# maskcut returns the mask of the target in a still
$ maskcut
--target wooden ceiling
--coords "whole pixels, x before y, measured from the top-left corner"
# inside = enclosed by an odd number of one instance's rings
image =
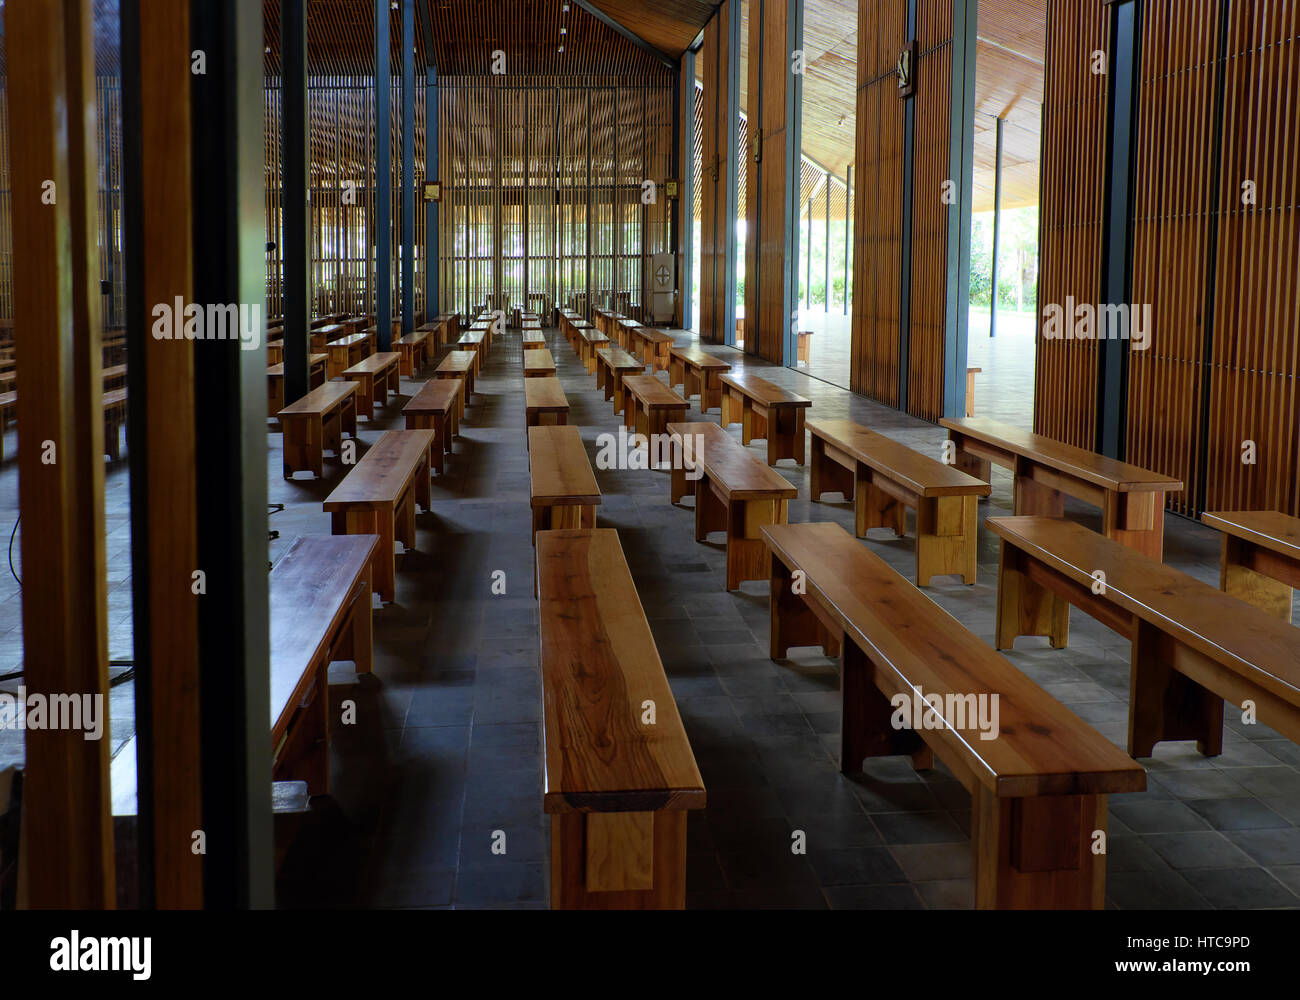
[[[612,0],[586,0],[590,4],[646,42],[675,60],[680,58],[706,24],[721,0]]]

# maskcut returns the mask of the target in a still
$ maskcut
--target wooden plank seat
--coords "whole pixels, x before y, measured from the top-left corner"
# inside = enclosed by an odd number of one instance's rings
[[[459,350],[472,352],[475,358],[474,365],[474,373],[476,377],[481,374],[483,361],[487,350],[488,342],[488,334],[481,330],[472,329],[461,335],[455,347]]]
[[[626,350],[633,351],[644,350],[637,341],[635,331],[642,329],[642,325],[638,321],[625,317],[619,317],[610,323],[613,338]]]
[[[566,333],[566,338],[572,349],[576,352],[580,351],[579,345],[579,339],[582,333],[586,331],[595,331],[599,329],[586,320],[579,319],[569,324]]]
[[[695,422],[676,422],[669,425],[668,432],[673,439],[671,443],[673,457],[670,484],[670,503],[676,505],[686,496],[696,497],[698,480],[702,476],[695,459],[704,442],[713,441],[716,448],[724,448],[729,443],[736,443],[721,426],[705,421]]]
[[[1203,513],[1202,521],[1223,533],[1219,588],[1288,622],[1292,619],[1293,589],[1300,588],[1300,519],[1275,511],[1220,511]]]
[[[463,383],[462,390],[458,397],[458,419],[463,419],[466,407],[474,390],[474,354],[470,352],[451,350],[444,356],[434,374],[434,379],[457,379]]]
[[[425,345],[425,357],[426,363],[438,349],[447,343],[447,333],[448,325],[446,319],[439,319],[424,324],[417,328],[417,333],[424,333],[428,339]]]
[[[615,529],[541,531],[536,538],[544,756],[544,810],[551,818],[550,903],[554,909],[682,909],[686,903],[686,810],[705,808],[705,789]],[[653,725],[645,721],[652,708]]]
[[[324,501],[323,507],[332,517],[332,534],[372,534],[380,536],[374,558],[373,589],[386,604],[395,598],[395,541],[401,541],[408,550],[416,548],[416,504],[428,512],[431,500],[430,455],[437,435],[430,429],[388,431],[383,434]]]
[[[365,333],[358,333],[345,336],[332,341],[325,345],[325,350],[328,355],[327,375],[330,380],[341,376],[346,369],[360,362],[372,353],[372,345],[371,336]]]
[[[721,426],[727,427],[735,423],[742,424],[742,444],[747,445],[754,439],[765,439],[767,443],[767,461],[770,466],[784,458],[792,458],[801,466],[805,461],[805,412],[811,405],[811,400],[776,385],[755,375],[743,374],[727,374],[720,377],[721,401]]]
[[[318,478],[323,475],[323,454],[326,449],[340,455],[343,432],[357,438],[356,402],[357,382],[327,382],[278,412],[283,436],[283,462],[284,478],[289,479],[298,471],[310,471]]]
[[[446,313],[437,317],[435,321],[440,322],[444,324],[444,329],[440,339],[443,344],[454,342],[459,336],[461,332],[460,328],[461,322],[460,317],[458,313]]]
[[[1014,477],[1014,513],[1063,517],[1065,494],[1102,508],[1104,535],[1156,558],[1162,558],[1165,493],[1182,491],[1181,481],[986,418],[944,418],[939,423],[948,429],[957,468],[988,482],[990,461],[1011,469]]]
[[[625,394],[623,415],[625,428],[629,431],[648,436],[667,434],[667,425],[674,421],[684,421],[688,407],[687,401],[653,375],[625,375],[621,382]]]
[[[453,453],[453,440],[459,433],[460,396],[463,390],[463,383],[457,379],[432,379],[427,381],[403,408],[406,430],[431,429],[436,434],[430,451],[430,468],[441,476],[445,469],[445,455]]]
[[[427,351],[428,331],[417,330],[393,340],[393,346],[399,353],[401,357],[400,366],[400,374],[411,378],[420,371],[427,362]]]
[[[595,353],[597,349],[607,346],[610,342],[609,338],[601,332],[592,330],[581,331],[578,341],[578,354],[588,375],[594,374],[596,370],[596,363]]]
[[[640,354],[647,365],[653,364],[655,371],[668,371],[670,367],[670,350],[675,342],[670,334],[635,324],[623,324],[628,331],[628,349],[630,353]]]
[[[670,347],[669,384],[673,386],[683,385],[683,395],[688,399],[694,395],[700,395],[700,406],[702,413],[714,407],[721,408],[723,393],[720,379],[723,374],[730,371],[730,364],[696,347],[689,346],[679,347]]]
[[[559,379],[554,377],[524,379],[525,401],[525,428],[546,425],[562,425],[567,424],[569,405]]]
[[[745,580],[768,580],[769,564],[761,530],[764,525],[787,523],[789,501],[797,498],[796,488],[714,424],[705,422],[672,422],[667,429],[674,439],[682,441],[678,465],[695,472],[695,541],[706,543],[709,533],[726,532],[725,590],[733,591]],[[679,499],[690,492],[683,484],[686,475],[674,473],[671,491]],[[716,432],[704,430],[709,426],[716,427]]]
[[[341,372],[344,378],[358,383],[357,404],[358,415],[372,420],[375,405],[386,406],[389,392],[400,393],[399,367],[401,356],[399,352],[380,352],[370,356]]]
[[[127,420],[127,388],[104,391],[102,398],[102,407],[104,418],[105,452],[115,462],[120,459],[121,430],[125,427]],[[0,394],[0,461],[3,461],[3,431],[16,414],[16,392]]]
[[[127,375],[127,367],[124,363],[106,367],[102,369],[103,390],[125,388]],[[16,376],[10,372],[0,383],[0,387],[7,391],[15,389]]]
[[[978,367],[968,367],[966,370],[966,385],[965,416],[970,417],[975,416],[975,375],[982,373],[982,368]]]
[[[828,655],[841,654],[841,772],[858,775],[866,757],[908,755],[918,770],[930,768],[936,753],[971,794],[970,832],[975,908],[1101,909],[1105,901],[1105,853],[1095,853],[1096,834],[1107,830],[1107,795],[1144,790],[1145,770],[923,594],[836,523],[767,525],[762,532],[770,551],[771,658],[782,661],[792,647],[821,646]]]
[[[987,518],[985,526],[1001,538],[996,647],[1010,649],[1020,635],[1046,635],[1054,649],[1067,644],[1071,604],[1131,641],[1128,748],[1133,757],[1149,757],[1156,742],[1193,739],[1206,757],[1221,754],[1224,698],[1237,706],[1253,701],[1256,719],[1300,743],[1300,646],[1294,628],[1271,614],[1076,523],[1039,516]]]
[[[623,386],[623,378],[629,375],[640,375],[644,373],[645,365],[641,359],[630,354],[615,345],[595,350],[596,363],[597,387],[603,389],[605,400],[613,400],[614,414],[623,414],[625,405],[625,394]]]
[[[328,669],[331,662],[353,660],[358,673],[370,673],[373,665],[371,575],[378,537],[368,533],[346,537],[314,536],[297,537],[269,574],[270,675],[270,714],[275,780],[305,780],[311,795],[329,792],[329,724]]]
[[[284,386],[284,363],[277,363],[269,366],[267,370],[268,380],[268,417],[274,417],[284,406],[285,391]],[[327,355],[323,354],[309,354],[309,390],[319,387],[325,380]]]
[[[927,586],[934,575],[959,574],[967,585],[976,583],[978,539],[978,498],[990,494],[989,484],[849,420],[817,420],[806,424],[812,439],[810,498],[817,502],[825,492],[840,492],[855,503],[855,534],[862,538],[870,528],[890,527],[899,538],[906,533],[906,508],[916,510],[916,586]]]
[[[556,371],[556,365],[549,349],[543,348],[534,350],[528,350],[524,352],[523,362],[525,379],[554,376]]]
[[[317,353],[324,352],[328,343],[349,335],[352,331],[345,325],[331,322],[312,329],[309,338],[311,351]]]
[[[521,346],[524,353],[530,350],[547,349],[547,341],[544,335],[540,331],[526,330],[522,333],[521,340]]]
[[[530,426],[527,430],[530,477],[530,502],[532,513],[532,539],[535,547],[537,532],[545,530],[571,528],[596,528],[596,508],[601,502],[601,495],[579,429],[575,426],[562,424],[546,426]]]

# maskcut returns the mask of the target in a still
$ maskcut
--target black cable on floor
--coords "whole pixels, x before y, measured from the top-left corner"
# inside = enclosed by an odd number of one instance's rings
[[[21,513],[14,526],[9,543],[8,556],[11,573],[21,589],[22,583],[15,569],[13,561],[13,546],[16,533],[21,522]]]

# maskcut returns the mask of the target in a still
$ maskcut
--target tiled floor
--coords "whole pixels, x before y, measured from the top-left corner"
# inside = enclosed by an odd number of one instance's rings
[[[332,671],[331,701],[355,700],[358,724],[335,727],[331,797],[318,799],[280,874],[281,906],[544,907],[547,830],[541,813],[540,704],[518,333],[493,348],[448,474],[434,481],[434,510],[418,516],[418,549],[399,557],[397,601],[375,611],[375,673],[359,679],[346,664]],[[722,546],[694,542],[690,508],[669,505],[666,473],[599,470],[602,526],[617,527],[708,791],[709,808],[690,817],[688,904],[693,907],[967,907],[971,901],[968,795],[942,770],[918,776],[904,759],[876,759],[852,779],[837,772],[838,682],[835,662],[814,655],[778,663],[767,658],[767,584],[748,583],[729,595],[722,588]],[[1149,762],[1149,791],[1111,799],[1107,895],[1112,907],[1296,907],[1300,898],[1300,748],[1261,726],[1244,726],[1230,714],[1222,757],[1201,759],[1189,744],[1162,744]],[[1010,660],[1117,744],[1125,738],[1129,645],[1076,611],[1067,650],[1050,651],[1043,640],[1022,639]],[[708,349],[812,398],[815,416],[853,418],[934,455],[943,437],[939,429],[792,370],[758,364],[725,348]],[[297,535],[331,530],[319,503],[341,475],[329,459],[324,482],[281,479],[278,434],[269,433],[270,501],[288,504],[269,521],[281,534],[273,558]],[[998,549],[985,534],[975,587],[941,577],[926,592],[985,641],[992,641]],[[550,334],[561,378],[594,464],[598,434],[616,431],[618,421],[561,336]],[[1218,537],[1200,525],[1173,517],[1167,529],[1167,561],[1212,583],[1217,580]],[[912,567],[912,540],[874,533],[864,544],[905,574]],[[832,520],[851,526],[849,504],[792,502],[791,521]],[[125,531],[125,474],[113,469],[109,478],[112,550]],[[401,422],[400,409],[417,384],[403,379],[404,394],[361,431],[363,446]],[[997,469],[986,514],[1009,513],[1009,477]],[[807,497],[807,470],[787,461],[777,468]],[[0,503],[14,500],[12,464],[0,476]],[[1096,526],[1096,512],[1070,504],[1069,515]],[[807,855],[790,852],[795,829],[806,833]],[[492,595],[492,573],[506,572],[507,594]],[[111,571],[127,579],[120,551]],[[12,592],[0,613],[17,606]]]

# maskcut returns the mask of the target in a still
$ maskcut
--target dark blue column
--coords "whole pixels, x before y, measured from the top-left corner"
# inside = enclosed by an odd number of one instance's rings
[[[392,302],[391,257],[392,220],[391,215],[391,89],[389,0],[375,0],[375,159],[376,181],[374,196],[376,255],[376,321],[379,351],[389,351],[391,347]]]

